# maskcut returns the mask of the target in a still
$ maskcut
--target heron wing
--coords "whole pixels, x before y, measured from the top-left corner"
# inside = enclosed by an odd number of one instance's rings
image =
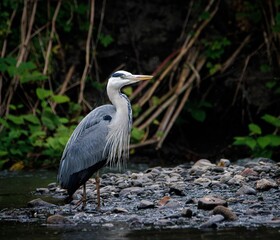
[[[108,133],[108,126],[111,120],[114,116],[116,111],[114,105],[104,105],[97,108],[92,111],[81,121],[72,134],[65,148],[61,159],[58,176],[58,180],[62,187],[67,189],[69,184],[70,178],[74,173],[77,173],[90,168],[95,165],[105,160],[104,157],[108,154],[104,151],[106,143],[106,137]]]

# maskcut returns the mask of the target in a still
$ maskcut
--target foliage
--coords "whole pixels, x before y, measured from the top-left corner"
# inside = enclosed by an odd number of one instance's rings
[[[273,153],[273,150],[280,147],[280,137],[279,133],[280,127],[280,119],[274,116],[268,114],[264,114],[266,115],[262,116],[262,120],[274,127],[275,129],[272,133],[266,134],[264,133],[259,125],[252,123],[248,125],[249,130],[249,134],[248,136],[244,136],[234,137],[235,141],[232,143],[235,145],[239,145],[248,147],[251,151],[252,155],[255,157],[266,157],[271,158]]]

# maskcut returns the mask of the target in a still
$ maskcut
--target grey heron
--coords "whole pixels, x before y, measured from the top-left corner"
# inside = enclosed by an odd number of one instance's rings
[[[128,72],[121,70],[112,74],[107,83],[107,94],[112,104],[108,104],[97,107],[84,117],[75,129],[69,139],[62,154],[57,178],[60,185],[63,189],[67,189],[68,195],[65,202],[71,202],[73,195],[79,187],[83,185],[83,207],[86,207],[86,183],[91,176],[101,168],[106,165],[116,164],[120,169],[129,157],[129,147],[130,135],[132,124],[132,111],[129,99],[126,95],[121,92],[122,87],[143,80],[150,80],[154,76],[146,75],[134,75]],[[99,182],[97,177],[96,182],[98,209],[100,206],[100,201]]]

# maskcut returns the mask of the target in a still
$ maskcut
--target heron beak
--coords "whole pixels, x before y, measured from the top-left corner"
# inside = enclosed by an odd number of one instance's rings
[[[149,80],[153,78],[153,76],[151,75],[133,75],[132,74],[131,79],[138,81]]]

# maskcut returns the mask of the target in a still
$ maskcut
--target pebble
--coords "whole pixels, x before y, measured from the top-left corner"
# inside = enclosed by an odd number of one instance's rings
[[[153,202],[146,200],[141,200],[139,205],[138,208],[138,209],[142,209],[153,208],[155,207],[155,204]]]
[[[215,208],[216,206],[220,205],[227,206],[227,202],[224,200],[216,197],[210,196],[205,196],[205,197],[198,199],[198,209],[211,210]]]
[[[50,203],[49,203],[45,201],[40,198],[39,198],[32,200],[27,203],[27,206],[32,208],[37,207],[54,207],[57,205]]]
[[[184,208],[183,210],[182,208],[181,215],[184,217],[191,218],[193,214],[192,210],[188,208]]]
[[[17,209],[4,209],[0,211],[0,221],[12,221],[27,222],[36,221],[42,223],[47,221],[48,216],[58,213],[77,224],[90,224],[94,226],[104,226],[108,228],[127,227],[132,229],[163,228],[193,228],[204,227],[208,228],[223,227],[249,227],[256,226],[256,218],[265,220],[257,222],[257,224],[270,224],[268,220],[280,213],[280,190],[278,186],[280,182],[280,165],[259,159],[255,161],[245,161],[242,166],[222,160],[216,165],[205,159],[201,159],[191,166],[185,164],[172,168],[154,167],[142,172],[108,173],[101,175],[101,209],[96,211],[96,194],[95,179],[90,179],[87,183],[87,195],[89,200],[85,209],[81,210],[81,206],[73,204],[79,202],[82,196],[82,187],[74,195],[74,201],[70,204],[63,205],[61,198],[65,198],[66,192],[54,183],[50,183],[46,188],[38,186],[34,194],[40,195],[45,193],[57,199],[61,199],[61,203],[57,205],[46,202],[41,199],[34,200],[28,204],[29,208]],[[67,220],[61,219],[62,224]],[[221,222],[227,220],[226,224]],[[233,221],[238,217],[238,221]],[[59,218],[55,221],[60,222]]]
[[[200,225],[200,228],[216,228],[219,226],[216,224],[224,220],[224,216],[222,215],[218,215],[220,214],[212,216],[209,220],[208,220],[204,223]]]
[[[262,179],[261,179],[257,181],[256,184],[256,189],[259,190],[266,191],[272,188],[277,188],[278,186],[274,180]]]
[[[50,216],[47,219],[47,224],[64,224],[62,225],[67,224],[73,224],[75,223],[65,217],[61,215],[57,214],[54,215]]]
[[[238,195],[246,195],[244,194],[251,195],[256,195],[257,193],[257,191],[253,188],[247,185],[243,185],[241,188],[240,187],[236,193]]]
[[[223,206],[216,206],[213,210],[213,214],[216,215],[218,214],[223,216],[226,220],[234,221],[238,219],[237,218],[236,214],[232,212],[233,211],[228,208]]]

